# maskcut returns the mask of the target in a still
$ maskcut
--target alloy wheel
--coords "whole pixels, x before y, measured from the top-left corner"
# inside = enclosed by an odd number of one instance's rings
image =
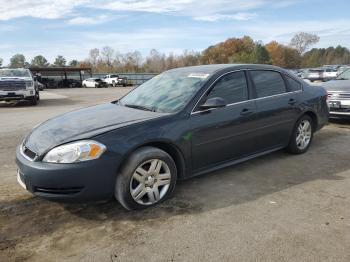
[[[296,143],[298,149],[303,150],[308,147],[308,146],[310,143],[312,135],[312,128],[311,123],[307,120],[303,120],[299,125],[297,130]]]
[[[132,197],[138,204],[145,205],[151,205],[156,203],[160,201],[166,194],[170,186],[171,180],[171,173],[169,168],[167,164],[163,161],[159,159],[153,159],[145,162],[138,166],[134,172],[130,181],[130,193]]]

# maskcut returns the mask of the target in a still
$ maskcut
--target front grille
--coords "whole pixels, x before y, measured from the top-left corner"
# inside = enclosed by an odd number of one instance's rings
[[[6,81],[0,81],[0,91],[17,91],[26,89],[26,85],[25,81],[8,81],[4,80]]]
[[[35,187],[34,190],[35,192],[40,193],[48,194],[61,195],[67,195],[76,194],[82,191],[83,187],[62,188],[51,188]]]
[[[343,100],[350,100],[350,93],[328,93],[328,98],[332,99]]]

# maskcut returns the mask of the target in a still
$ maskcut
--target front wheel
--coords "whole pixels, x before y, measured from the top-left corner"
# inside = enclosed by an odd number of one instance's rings
[[[312,118],[307,115],[303,115],[297,122],[295,126],[288,146],[287,149],[290,153],[297,154],[301,154],[306,152],[309,148],[311,144],[313,139],[314,129],[314,124]]]
[[[157,148],[151,147],[143,147],[134,152],[123,166],[117,177],[115,189],[115,197],[125,208],[130,210],[137,209],[141,209],[159,204],[169,197],[172,193],[175,187],[177,178],[177,170],[175,162],[169,154]]]

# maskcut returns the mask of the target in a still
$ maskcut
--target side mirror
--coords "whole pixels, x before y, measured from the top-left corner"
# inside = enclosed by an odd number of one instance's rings
[[[206,101],[203,105],[202,105],[199,107],[203,110],[206,110],[216,108],[226,107],[226,103],[224,99],[219,97],[214,97],[216,98],[211,98],[207,100]]]

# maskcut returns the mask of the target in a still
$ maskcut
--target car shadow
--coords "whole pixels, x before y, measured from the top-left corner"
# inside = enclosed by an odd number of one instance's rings
[[[344,127],[346,128],[350,127],[350,117],[348,118],[331,118],[330,117],[329,122],[334,124],[341,125],[338,127]]]
[[[15,225],[4,223],[5,227],[0,230],[0,244],[13,239],[20,241],[22,236],[48,234],[58,230],[65,225],[69,225],[74,221],[91,221],[92,225],[115,224],[119,228],[123,228],[123,223],[135,222],[135,230],[146,223],[153,224],[175,216],[186,215],[195,215],[214,210],[242,204],[309,182],[317,180],[341,180],[345,178],[338,174],[350,170],[350,162],[347,155],[340,152],[346,150],[328,147],[333,143],[340,147],[340,141],[346,136],[338,130],[330,129],[326,132],[321,132],[315,137],[314,144],[305,155],[290,155],[283,151],[279,151],[235,166],[180,182],[177,185],[174,196],[158,206],[147,209],[135,211],[127,211],[118,203],[114,200],[101,204],[71,204],[55,203],[34,197],[26,199],[16,199],[12,201],[0,201],[0,222],[16,219]],[[22,228],[16,231],[16,227],[22,223],[26,223],[26,229]]]

